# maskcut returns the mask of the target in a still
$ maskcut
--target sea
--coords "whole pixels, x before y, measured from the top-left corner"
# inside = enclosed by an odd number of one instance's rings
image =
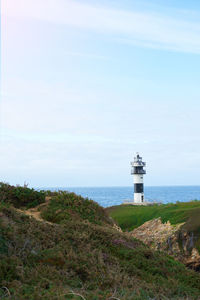
[[[73,192],[84,197],[86,197],[95,201],[104,207],[108,207],[122,204],[125,200],[129,200],[133,199],[133,186],[131,187],[74,187],[58,188],[60,187],[52,188],[48,188],[49,190],[54,191],[60,191],[58,190]],[[168,203],[185,202],[195,200],[200,200],[200,186],[146,186],[144,189],[145,200],[151,202],[160,202],[164,204]]]

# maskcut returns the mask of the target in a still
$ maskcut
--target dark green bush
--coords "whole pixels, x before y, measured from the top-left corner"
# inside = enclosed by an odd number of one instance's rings
[[[14,207],[18,208],[22,207],[31,208],[36,206],[44,202],[45,202],[45,192],[43,191],[37,191],[33,189],[31,189],[26,186],[22,187],[23,186],[12,186],[8,184],[0,182],[0,201],[6,203],[12,204]]]
[[[48,205],[42,211],[42,217],[46,220],[50,222],[61,224],[68,220],[86,220],[92,223],[100,225],[105,223],[109,224],[113,224],[113,222],[108,216],[104,209],[92,200],[87,199],[89,198],[84,198],[73,193],[64,192],[60,191],[61,192],[54,193],[54,195],[51,199]]]

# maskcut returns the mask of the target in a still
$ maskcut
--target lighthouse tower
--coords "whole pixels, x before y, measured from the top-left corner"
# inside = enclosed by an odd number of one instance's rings
[[[136,157],[134,157],[134,161],[132,162],[131,163],[132,168],[131,173],[133,175],[134,179],[134,203],[140,203],[144,202],[144,190],[143,179],[143,175],[146,174],[146,170],[144,170],[144,168],[146,165],[146,163],[142,161],[142,157],[140,157],[139,153],[136,153]]]

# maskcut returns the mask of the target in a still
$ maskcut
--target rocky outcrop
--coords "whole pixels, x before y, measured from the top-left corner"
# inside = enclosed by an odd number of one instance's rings
[[[118,226],[115,224],[113,225],[113,229],[117,230],[117,231],[122,233],[122,229]]]
[[[190,268],[200,271],[200,256],[198,251],[195,247],[195,242],[197,241],[198,237],[192,232],[183,231],[182,228],[183,224],[179,224],[175,226],[171,225],[169,221],[166,223],[162,223],[161,218],[158,218],[144,223],[143,225],[133,230],[130,234],[134,237],[140,240],[152,248],[156,250],[160,250],[165,252],[170,255],[171,255],[176,259],[182,262]]]

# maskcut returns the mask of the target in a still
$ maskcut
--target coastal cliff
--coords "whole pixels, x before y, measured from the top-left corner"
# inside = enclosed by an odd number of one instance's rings
[[[183,263],[188,267],[197,271],[200,271],[200,221],[199,217],[200,213],[200,201],[192,201],[190,202],[160,205],[154,205],[150,207],[130,206],[122,205],[108,208],[107,211],[122,229],[132,236],[140,240],[153,249],[156,250],[162,251],[172,256],[177,260]]]
[[[141,226],[137,228],[130,232],[130,235],[140,240],[150,247],[155,250],[163,251],[167,253],[183,263],[188,267],[197,271],[200,271],[200,257],[199,252],[195,246],[195,242],[199,240],[199,235],[193,232],[189,232],[184,230],[183,225],[185,224],[180,224],[172,226],[169,221],[163,224],[161,218],[157,218],[146,222]]]

